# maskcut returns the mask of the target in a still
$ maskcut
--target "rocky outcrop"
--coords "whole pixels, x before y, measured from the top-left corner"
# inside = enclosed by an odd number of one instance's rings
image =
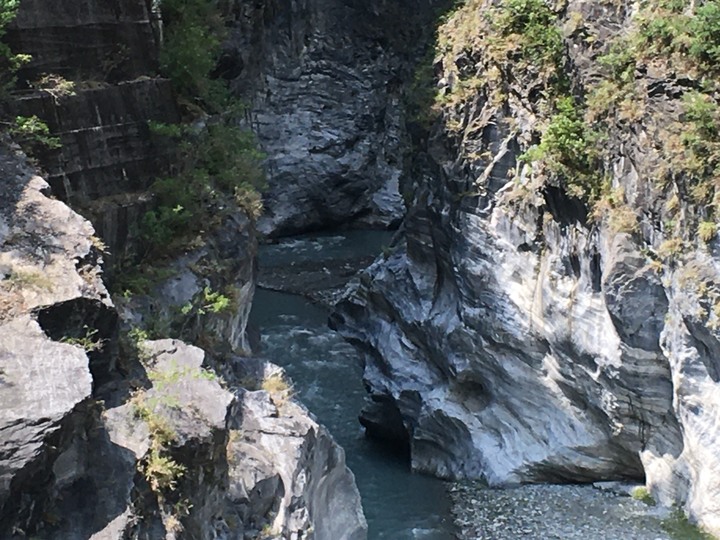
[[[542,46],[521,33],[526,23],[488,2],[469,2],[442,25],[435,65],[438,121],[417,167],[408,214],[391,254],[375,262],[355,284],[333,318],[333,325],[365,353],[365,381],[374,402],[360,418],[372,435],[409,441],[413,469],[449,478],[478,477],[493,485],[644,477],[652,493],[664,504],[678,504],[710,531],[720,533],[718,458],[710,453],[718,432],[716,299],[718,263],[714,220],[687,190],[698,179],[685,169],[666,171],[683,157],[668,158],[675,125],[694,130],[679,100],[684,84],[700,84],[698,72],[673,64],[682,75],[673,72],[660,54],[631,48],[629,79],[631,94],[613,95],[605,68],[614,37],[634,35],[633,6],[613,7],[578,1],[555,14],[541,3],[531,5],[557,22],[559,42],[544,33]],[[587,171],[563,169],[570,161],[552,141],[523,154],[549,131],[570,128],[574,113],[558,112],[551,96],[563,91],[587,107],[584,123],[596,128],[598,108],[609,107],[600,157],[589,168],[603,170],[610,188],[593,200]],[[571,139],[594,159],[581,128],[574,129]],[[710,233],[697,238],[698,220],[708,220]],[[547,58],[531,47],[549,47],[560,42]],[[549,162],[537,161],[541,152],[551,155]],[[497,34],[504,23],[509,28],[503,37]],[[614,47],[632,46],[617,40]]]
[[[254,381],[238,393],[238,405],[242,413],[235,416],[228,450],[230,485],[228,494],[236,520],[245,524],[252,531],[261,531],[266,535],[286,538],[345,539],[350,540],[367,538],[367,526],[360,505],[360,497],[351,472],[347,469],[343,450],[336,445],[326,429],[311,418],[303,407],[291,399],[292,390],[279,367],[258,360],[236,359],[234,368],[245,380]]]
[[[50,496],[46,491],[48,468],[68,447],[74,425],[82,415],[82,405],[90,398],[92,381],[85,352],[77,347],[50,341],[36,322],[29,317],[23,317],[3,325],[0,329],[2,340],[0,355],[2,362],[2,389],[0,400],[2,404],[2,422],[0,429],[2,436],[2,474],[0,482],[0,503],[6,520],[14,513],[18,528],[37,518],[33,506],[41,508]],[[58,463],[58,475],[62,481],[65,472]]]
[[[161,270],[151,268],[148,289],[140,293],[116,300],[127,330],[143,327],[149,335],[159,335],[180,338],[193,343],[203,343],[218,351],[252,354],[246,330],[257,277],[257,241],[254,223],[238,208],[223,217],[221,224],[209,234],[202,244],[189,249],[183,254],[167,262]]]
[[[99,257],[90,224],[63,204],[42,194],[49,186],[18,157],[3,147],[0,162],[4,182],[1,263],[4,278],[0,283],[2,322],[0,329],[0,430],[3,434],[0,455],[0,536],[7,538],[39,537],[64,540],[134,538],[253,538],[260,534],[326,540],[365,538],[366,527],[352,473],[346,468],[343,451],[291,396],[288,383],[278,386],[266,381],[283,381],[280,369],[250,358],[207,356],[204,350],[172,340],[138,342],[139,361],[118,345],[118,318],[100,279]],[[234,333],[219,331],[216,340],[229,339]]]
[[[268,188],[264,195],[265,214],[258,224],[261,233],[277,236],[351,223],[385,227],[398,224],[404,211],[399,186],[406,146],[402,134],[400,82],[410,75],[420,35],[427,30],[434,2],[357,2],[353,0],[309,0],[301,2],[235,2],[236,28],[231,35],[221,69],[240,92],[250,96],[253,127],[267,156]],[[395,24],[400,16],[405,20],[402,29]]]
[[[3,536],[31,534],[41,522],[55,519],[54,501],[62,486],[71,481],[75,472],[64,457],[73,452],[76,437],[82,433],[92,402],[93,385],[115,369],[107,342],[115,338],[115,325],[109,297],[100,278],[100,259],[90,224],[62,203],[47,197],[49,186],[26,162],[17,149],[4,140],[0,153],[0,171],[3,181],[0,203],[0,265],[2,276],[0,283],[0,358],[1,382],[0,386],[2,447],[0,454],[1,485],[0,490],[0,528]],[[54,320],[53,312],[73,315]]]
[[[130,402],[107,411],[105,415],[111,441],[134,452],[135,465],[145,475],[127,491],[127,509],[99,535],[122,530],[130,537],[158,535],[160,530],[170,538],[316,538],[320,540],[366,538],[366,526],[353,476],[345,465],[343,452],[326,432],[282,389],[263,382],[282,377],[281,370],[260,360],[232,357],[215,367],[224,374],[222,379],[206,367],[214,363],[199,349],[171,339],[140,343],[152,387],[135,395]],[[249,389],[236,387],[234,382],[240,375]],[[144,503],[132,504],[139,496]]]

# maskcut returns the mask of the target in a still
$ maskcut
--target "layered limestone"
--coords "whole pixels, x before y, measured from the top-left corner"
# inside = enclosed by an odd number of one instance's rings
[[[159,26],[152,10],[152,2],[141,0],[115,0],[101,4],[93,1],[52,0],[51,2],[21,2],[16,19],[9,24],[6,40],[14,52],[32,55],[31,61],[18,72],[18,86],[6,108],[11,117],[38,117],[59,140],[61,148],[49,148],[35,144],[33,155],[47,172],[47,179],[56,197],[70,204],[90,220],[107,247],[106,263],[110,272],[116,258],[121,257],[131,243],[136,223],[150,207],[153,198],[148,188],[170,161],[168,149],[157,145],[150,135],[149,122],[174,123],[179,121],[178,107],[170,82],[158,77]]]

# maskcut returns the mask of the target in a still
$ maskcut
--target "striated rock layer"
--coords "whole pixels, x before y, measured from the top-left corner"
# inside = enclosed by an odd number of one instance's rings
[[[152,140],[148,122],[176,123],[181,119],[170,81],[158,77],[158,25],[149,0],[116,0],[100,3],[93,0],[51,0],[20,2],[17,16],[8,26],[6,40],[15,53],[31,54],[32,59],[18,73],[18,87],[9,102],[2,105],[11,116],[38,117],[60,141],[61,149],[51,149],[37,144],[32,153],[46,172],[54,196],[68,203],[90,220],[107,247],[106,269],[110,274],[116,261],[121,259],[134,240],[137,223],[153,202],[149,187],[160,174],[167,170],[171,156]]]
[[[720,266],[714,234],[697,237],[698,221],[708,220],[706,207],[693,201],[688,187],[694,182],[688,171],[667,172],[668,142],[687,119],[680,97],[703,80],[703,73],[634,48],[628,76],[632,98],[615,105],[611,94],[597,99],[598,82],[609,77],[599,58],[637,29],[637,6],[571,2],[551,14],[558,28],[562,60],[528,59],[527,38],[510,29],[504,37],[496,35],[504,19],[491,19],[498,9],[490,2],[473,1],[458,9],[442,27],[434,66],[438,120],[416,164],[408,215],[392,252],[375,262],[355,284],[332,318],[332,324],[365,354],[364,378],[373,402],[360,416],[371,435],[410,442],[412,469],[448,478],[475,477],[497,487],[528,482],[561,482],[644,477],[652,494],[664,504],[678,504],[711,532],[720,533],[720,460],[715,450],[720,433],[717,310],[713,311]],[[581,105],[588,100],[584,124],[594,127],[593,108],[608,107],[597,168],[605,172],[606,194],[593,201],[556,162],[532,164],[533,154],[520,157],[547,132],[558,91],[570,95]],[[710,91],[702,99],[717,103],[717,88],[705,77]],[[583,145],[577,130],[570,136]]]

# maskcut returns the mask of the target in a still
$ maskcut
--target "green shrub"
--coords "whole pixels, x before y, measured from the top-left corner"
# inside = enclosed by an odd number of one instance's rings
[[[431,48],[417,65],[411,82],[405,94],[405,103],[408,116],[416,125],[426,132],[430,130],[433,124],[439,116],[438,112],[434,106],[436,98],[437,91],[433,65],[435,51]]]
[[[697,60],[705,64],[707,69],[717,70],[720,65],[720,1],[716,0],[707,0],[697,7],[695,15],[690,24],[690,31],[692,35],[692,39],[689,49],[690,54]]]
[[[148,129],[154,143],[172,157],[172,166],[149,187],[154,196],[153,207],[138,220],[136,234],[140,244],[135,253],[127,255],[116,273],[120,286],[113,286],[115,291],[146,292],[155,280],[149,270],[159,259],[189,245],[201,236],[217,227],[233,208],[241,207],[251,218],[257,218],[262,208],[259,190],[265,185],[262,164],[264,156],[258,149],[254,133],[239,126],[245,109],[239,101],[232,98],[225,81],[213,79],[212,75],[225,31],[218,4],[204,0],[160,0],[164,26],[164,38],[160,52],[161,74],[169,78],[177,91],[184,115],[182,123],[170,124],[153,121],[148,122]]]
[[[714,99],[707,95],[694,91],[686,93],[683,97],[683,106],[686,121],[680,139],[684,150],[681,155],[673,156],[673,166],[676,171],[686,175],[690,184],[692,198],[696,204],[709,204],[715,192],[716,179],[720,176],[720,107]]]
[[[197,101],[201,107],[212,112],[220,112],[230,97],[222,82],[213,80],[210,75],[215,66],[224,32],[224,26],[218,10],[214,3],[203,0],[160,0],[164,26],[164,41],[160,53],[161,73],[172,81],[176,90],[180,95],[193,101]]]
[[[717,103],[709,96],[696,91],[691,91],[683,94],[683,100],[684,110],[687,120],[693,123],[694,130],[700,138],[715,141],[719,140],[720,128],[720,108]]]
[[[679,540],[714,540],[713,536],[703,531],[693,524],[689,522],[685,514],[681,509],[676,509],[671,516],[663,521],[662,528],[673,538]]]
[[[558,157],[566,164],[582,168],[588,168],[586,129],[583,120],[575,105],[574,98],[570,97],[563,97],[556,102],[557,112],[552,118],[542,138],[541,149]]]
[[[264,180],[261,163],[265,156],[257,147],[256,139],[253,133],[233,125],[232,118],[227,121],[214,122],[208,125],[204,134],[200,137],[198,151],[200,155],[199,163],[220,189],[227,193],[232,193],[236,187],[249,186],[256,188],[264,188]]]
[[[232,98],[225,82],[211,78],[225,30],[217,4],[203,0],[160,0],[165,33],[160,56],[162,74],[171,80],[191,115],[204,117],[202,123],[167,124],[151,121],[148,127],[157,144],[166,147],[175,157],[172,173],[157,179],[151,187],[155,197],[155,206],[142,217],[139,224],[139,235],[143,245],[141,256],[161,255],[171,252],[197,235],[212,228],[223,216],[222,208],[227,207],[227,201],[234,201],[255,218],[261,209],[259,191],[265,184],[261,165],[264,155],[258,150],[256,140],[251,131],[239,127],[239,116],[243,109],[240,103]]]
[[[150,451],[138,466],[152,489],[157,492],[174,490],[177,482],[185,473],[186,467],[176,462],[168,453],[168,447],[177,439],[177,435],[167,420],[158,409],[160,405],[169,406],[175,406],[171,396],[163,394],[152,400],[147,399],[146,392],[139,392],[131,400],[134,416],[144,421],[148,428],[150,439]]]
[[[59,149],[62,145],[59,138],[51,135],[47,124],[40,120],[36,115],[30,117],[16,116],[15,123],[11,128],[11,133],[27,154],[32,156],[43,150],[48,150]]]
[[[702,221],[698,226],[698,235],[703,242],[708,243],[716,237],[717,233],[717,227],[714,221]]]
[[[145,253],[161,254],[172,250],[180,243],[210,226],[223,215],[216,208],[224,197],[233,199],[242,206],[246,201],[249,207],[254,199],[246,194],[254,194],[265,185],[261,163],[264,156],[257,148],[255,136],[234,124],[231,116],[226,118],[216,118],[198,131],[193,132],[184,125],[151,124],[150,128],[160,143],[176,146],[176,173],[156,180],[152,187],[156,197],[156,208],[147,212],[140,221],[140,236],[145,245]],[[257,217],[258,207],[246,208],[250,216]],[[247,195],[244,200],[238,195],[242,193]]]
[[[598,58],[598,63],[609,71],[610,76],[613,80],[626,83],[634,80],[634,73],[636,65],[636,52],[630,43],[626,40],[621,40],[611,46],[608,53]]]
[[[631,494],[632,498],[639,501],[644,503],[650,506],[654,506],[657,504],[647,488],[644,486],[640,486],[633,488]]]
[[[232,310],[234,306],[231,298],[217,291],[213,291],[209,286],[206,286],[203,291],[203,305],[200,309],[204,312],[219,313],[226,311]]]
[[[522,35],[522,54],[531,61],[551,62],[557,64],[562,63],[563,47],[563,42],[560,30],[556,24],[557,16],[543,0],[509,0],[502,3],[493,19],[496,27],[504,38],[514,34]]]
[[[86,325],[82,328],[85,330],[85,334],[80,336],[69,336],[63,337],[60,341],[63,343],[78,346],[82,348],[87,352],[94,352],[102,349],[106,340],[97,337],[98,331],[99,330],[90,328]]]
[[[150,120],[148,123],[148,127],[152,136],[161,137],[171,139],[175,139],[179,141],[183,136],[187,134],[187,126],[180,124],[169,124]]]
[[[16,17],[19,6],[20,0],[0,0],[0,95],[4,96],[14,86],[16,79],[15,75],[18,69],[31,60],[31,56],[24,54],[15,54],[3,40],[6,33],[7,25]]]
[[[658,54],[664,54],[676,51],[682,49],[686,40],[683,38],[689,30],[688,25],[689,20],[687,16],[677,13],[669,13],[661,11],[651,13],[642,20],[638,32],[637,39],[640,45],[648,51]]]
[[[542,161],[549,169],[560,177],[569,193],[590,202],[595,201],[600,195],[602,182],[597,144],[601,136],[587,127],[573,97],[564,97],[557,100],[555,105],[556,111],[542,136],[540,144],[528,150],[521,158],[527,162]]]
[[[206,286],[203,290],[190,301],[180,308],[181,315],[204,315],[208,313],[216,314],[237,309],[237,304],[233,294],[224,294],[219,291],[213,290],[210,286]]]
[[[126,258],[118,263],[121,269],[115,276],[112,285],[112,292],[120,294],[127,298],[135,294],[149,294],[154,286],[175,274],[175,270],[158,266],[131,264],[130,260]]]
[[[76,94],[75,89],[75,83],[66,79],[60,75],[54,74],[45,74],[40,79],[30,84],[35,88],[43,91],[53,96],[56,100],[62,97],[73,96]]]
[[[717,73],[720,62],[720,0],[707,0],[699,4],[691,15],[686,12],[688,6],[686,2],[681,0],[672,0],[652,3],[642,12],[638,29],[634,39],[642,55],[669,56],[676,53],[694,62],[698,68],[707,73]]]

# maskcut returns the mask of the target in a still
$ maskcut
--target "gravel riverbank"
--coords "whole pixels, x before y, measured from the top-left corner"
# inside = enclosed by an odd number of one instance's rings
[[[662,527],[662,522],[669,514],[669,510],[652,506],[616,492],[601,490],[589,485],[535,485],[503,490],[484,488],[478,484],[455,484],[450,490],[455,521],[459,531],[458,538],[464,540],[672,540]]]

